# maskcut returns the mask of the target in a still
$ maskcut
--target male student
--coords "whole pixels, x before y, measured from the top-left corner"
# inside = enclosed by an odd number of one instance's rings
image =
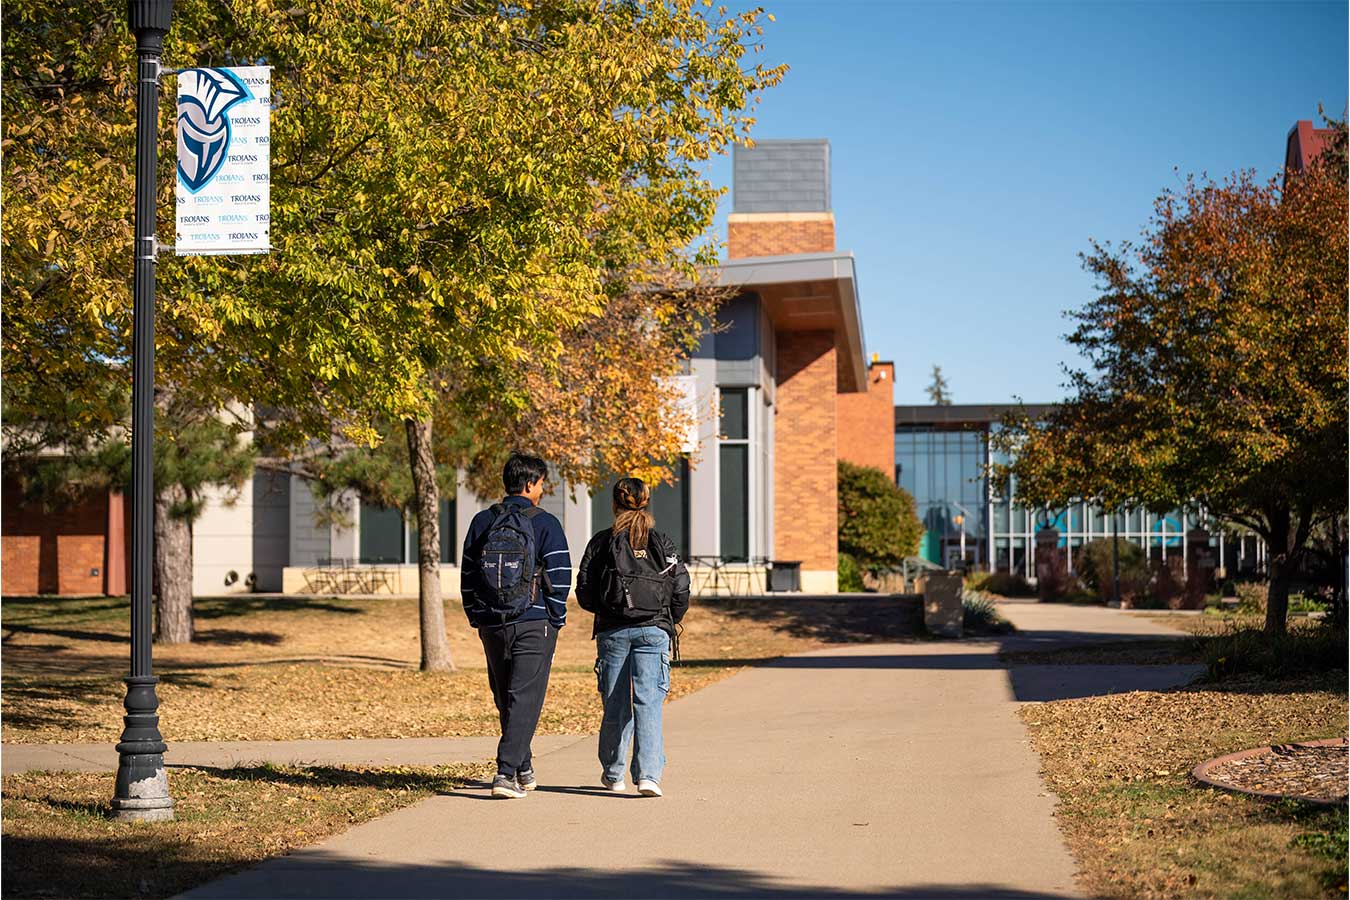
[[[492,797],[520,799],[537,786],[531,759],[531,743],[542,708],[559,630],[565,625],[567,597],[571,588],[571,561],[562,525],[557,518],[537,506],[543,494],[548,465],[539,457],[514,452],[503,469],[505,499],[474,516],[466,535],[462,552],[461,587],[464,609],[471,626],[478,630],[484,648],[491,687],[500,718],[501,734],[497,755],[497,773],[492,786]]]

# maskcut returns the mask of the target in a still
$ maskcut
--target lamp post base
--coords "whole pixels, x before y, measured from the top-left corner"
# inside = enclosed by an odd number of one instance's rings
[[[149,778],[130,782],[130,791],[136,796],[126,799],[114,798],[111,803],[113,820],[121,822],[155,822],[172,821],[174,817],[174,802],[168,794],[168,784],[166,774],[161,763],[161,768]]]
[[[125,679],[128,688],[124,705],[127,711],[122,739],[116,748],[120,757],[115,786],[115,794],[111,802],[112,816],[116,821],[139,822],[168,821],[173,819],[173,801],[170,795],[163,756],[167,748],[158,730],[157,699],[155,689],[158,679],[153,676],[135,676]]]

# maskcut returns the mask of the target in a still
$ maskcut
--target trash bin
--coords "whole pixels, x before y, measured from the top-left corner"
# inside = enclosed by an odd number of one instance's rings
[[[773,592],[800,592],[801,588],[800,571],[801,561],[793,561],[771,560],[769,566],[768,591]]]

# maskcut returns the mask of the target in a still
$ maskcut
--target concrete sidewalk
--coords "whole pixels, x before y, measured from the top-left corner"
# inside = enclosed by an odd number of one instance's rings
[[[1074,867],[1053,820],[1053,800],[1038,778],[1038,761],[1015,714],[1017,676],[997,661],[998,642],[854,645],[786,658],[728,679],[667,707],[667,797],[652,800],[600,791],[593,739],[536,754],[541,789],[523,801],[492,801],[485,785],[435,797],[317,845],[190,892],[189,897],[455,897],[886,896],[995,898],[1075,896]],[[1040,606],[1005,608],[1022,630],[1010,645],[1046,647],[1062,643],[1179,636],[1162,625],[1107,610]],[[1131,679],[1147,675],[1157,688],[1188,679],[1187,667],[1031,667],[1027,669],[1121,669],[1110,678],[1091,676],[1099,690],[1132,689]]]

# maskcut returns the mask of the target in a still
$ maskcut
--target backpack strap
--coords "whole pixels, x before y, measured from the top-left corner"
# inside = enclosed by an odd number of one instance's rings
[[[648,542],[649,551],[654,548],[661,554],[661,574],[672,574],[676,564],[669,561],[672,556],[678,556],[674,543],[667,535],[656,529],[651,529]]]
[[[531,506],[524,510],[523,515],[528,519],[532,519],[545,511],[541,508],[532,504]]]

